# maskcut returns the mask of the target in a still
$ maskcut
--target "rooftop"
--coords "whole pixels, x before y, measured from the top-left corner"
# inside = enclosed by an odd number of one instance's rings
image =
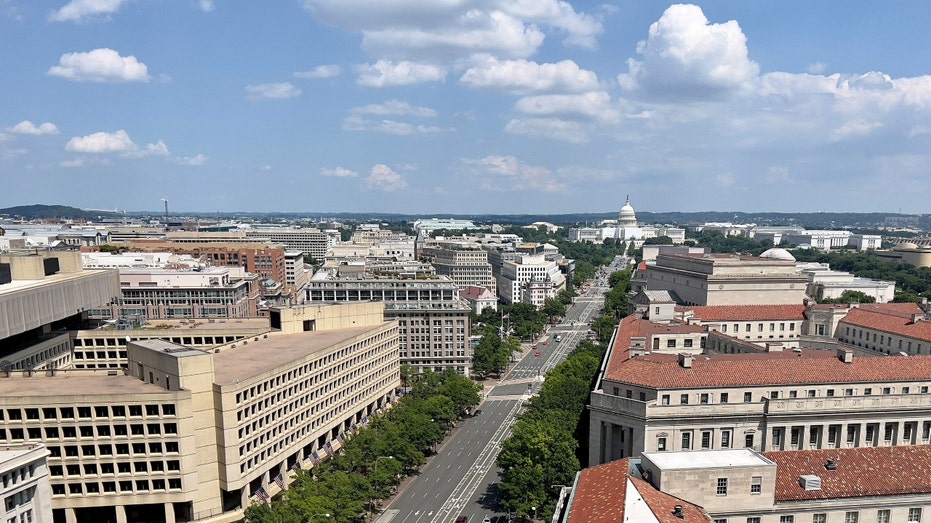
[[[0,378],[0,397],[15,398],[61,396],[63,400],[79,401],[85,396],[107,395],[124,396],[135,394],[168,393],[164,387],[148,383],[124,374],[122,369],[92,370],[75,369],[73,370],[59,370],[52,376],[46,376],[45,372],[37,373],[30,377],[21,377],[17,374],[9,378]]]
[[[931,356],[892,356],[877,358],[854,357],[851,363],[843,363],[834,352],[817,350],[795,350],[753,354],[703,354],[693,357],[690,369],[679,365],[678,355],[654,353],[617,361],[613,354],[605,378],[615,381],[654,389],[680,389],[714,387],[766,386],[784,385],[876,383],[906,381],[925,382],[931,379]]]
[[[740,467],[770,465],[774,463],[762,455],[744,447],[743,449],[724,449],[699,452],[687,451],[665,452],[643,452],[644,456],[661,469],[678,470],[703,469],[711,467]]]
[[[801,321],[805,319],[804,313],[807,308],[804,304],[796,305],[745,305],[723,306],[696,306],[692,307],[686,306],[676,307],[676,313],[686,313],[691,311],[693,317],[706,322],[718,321],[761,320],[788,320]]]
[[[294,334],[285,334],[271,335],[267,338],[251,339],[237,342],[235,348],[228,348],[214,355],[215,384],[228,385],[270,371],[286,364],[303,358],[311,354],[325,350],[335,345],[341,344],[372,331],[384,328],[385,323],[375,326],[305,332]]]
[[[895,304],[899,305],[907,305],[911,307],[888,308],[861,306],[850,310],[844,318],[840,320],[839,324],[854,326],[888,333],[915,339],[931,341],[931,321],[924,319],[924,313],[916,304]],[[913,321],[916,315],[920,315],[921,320]]]
[[[931,445],[903,445],[901,446],[769,452],[762,454],[777,464],[775,501],[780,502],[917,494],[931,494]],[[800,475],[815,475],[822,479],[821,490],[805,490],[798,481]],[[837,469],[829,472],[824,466],[828,459],[834,460]]]

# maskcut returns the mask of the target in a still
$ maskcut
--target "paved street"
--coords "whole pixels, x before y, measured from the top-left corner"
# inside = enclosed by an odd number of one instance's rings
[[[588,321],[602,308],[604,287],[597,276],[592,285],[569,309],[562,323],[550,328],[538,341],[539,358],[527,343],[518,362],[499,380],[486,380],[481,414],[462,420],[444,444],[422,469],[420,474],[406,481],[378,519],[379,523],[406,523],[453,522],[461,515],[467,516],[469,522],[480,523],[485,516],[504,522],[507,516],[498,503],[497,485],[499,472],[495,462],[502,441],[510,435],[510,429],[524,402],[537,391],[545,373],[563,360],[576,344],[589,335]],[[554,336],[558,333],[562,335],[562,342],[555,342]]]

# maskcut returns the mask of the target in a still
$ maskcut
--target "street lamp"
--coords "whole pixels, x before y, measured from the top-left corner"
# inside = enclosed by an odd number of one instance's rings
[[[533,512],[533,519],[535,522],[537,518],[536,515],[536,506],[532,506],[531,509]]]
[[[381,456],[376,458],[373,464],[373,480],[376,492],[375,491],[376,497],[378,493],[377,491],[378,487],[377,468],[380,460],[387,459],[393,459],[393,455],[388,455],[386,456]],[[375,501],[373,498],[372,503],[372,509],[374,513],[375,507]]]

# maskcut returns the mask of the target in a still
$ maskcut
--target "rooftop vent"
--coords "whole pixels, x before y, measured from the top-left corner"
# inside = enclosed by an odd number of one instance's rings
[[[684,353],[680,353],[678,356],[680,366],[688,369],[692,368],[693,358],[693,354]]]
[[[853,359],[853,351],[848,348],[837,348],[837,356],[839,360],[847,364],[852,363]]]
[[[821,490],[822,486],[822,481],[820,477],[816,475],[801,475],[798,480],[801,487],[806,491]]]
[[[683,509],[682,505],[676,505],[674,506],[673,515],[678,518],[683,519],[684,519],[684,516]]]
[[[824,465],[825,469],[829,471],[835,471],[837,468],[836,461],[833,459],[828,459]]]

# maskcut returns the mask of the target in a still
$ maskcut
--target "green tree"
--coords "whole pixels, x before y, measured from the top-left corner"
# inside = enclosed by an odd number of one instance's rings
[[[548,298],[544,300],[542,311],[547,317],[547,321],[551,323],[553,322],[554,318],[558,318],[564,316],[566,312],[566,305],[556,298]]]

